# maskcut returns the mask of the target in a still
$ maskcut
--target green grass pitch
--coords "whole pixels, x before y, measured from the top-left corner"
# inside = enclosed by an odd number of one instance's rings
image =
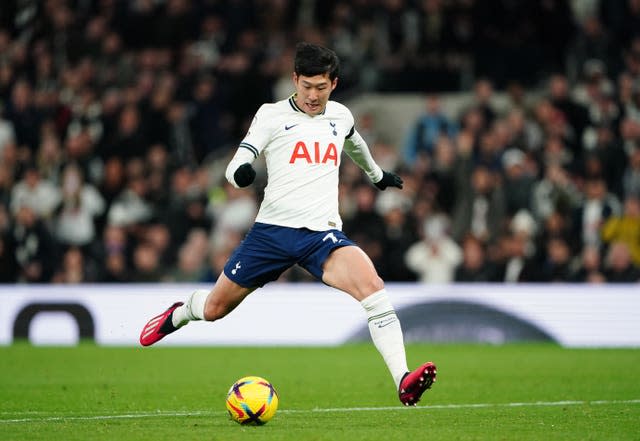
[[[524,344],[497,346],[471,345],[408,345],[407,352],[411,367],[430,359],[438,365],[438,380],[417,408],[401,408],[387,369],[372,345],[349,345],[333,348],[179,348],[173,347],[129,348],[99,347],[88,343],[71,348],[35,347],[22,343],[0,348],[0,440],[155,440],[387,440],[640,440],[640,351],[636,349],[564,349],[554,345]],[[224,403],[227,390],[236,379],[246,375],[260,375],[270,380],[278,390],[281,405],[274,419],[263,427],[244,427],[229,420]]]

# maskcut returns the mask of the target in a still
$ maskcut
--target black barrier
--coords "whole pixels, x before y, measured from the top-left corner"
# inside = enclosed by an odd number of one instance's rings
[[[397,310],[397,315],[400,320],[406,342],[440,342],[444,343],[457,342],[485,343],[498,344],[522,341],[536,341],[555,342],[554,338],[531,322],[507,312],[501,311],[492,307],[475,303],[463,301],[435,301],[435,302],[419,304]],[[349,342],[369,341],[369,328],[365,326],[349,338]]]
[[[13,339],[29,339],[29,331],[31,322],[37,314],[44,312],[64,312],[70,314],[77,323],[79,332],[79,337],[84,340],[88,339],[93,341],[95,338],[95,324],[92,315],[86,307],[80,304],[74,303],[33,303],[27,305],[20,310],[14,322],[13,331]]]

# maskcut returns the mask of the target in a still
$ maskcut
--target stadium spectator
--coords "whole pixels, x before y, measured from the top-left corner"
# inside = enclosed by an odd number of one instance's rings
[[[640,77],[640,36],[635,36],[630,42],[628,46],[623,46],[623,54],[625,65],[625,72],[629,74],[636,80]]]
[[[210,76],[203,76],[197,80],[193,93],[194,99],[192,114],[190,120],[190,127],[193,134],[193,143],[195,160],[200,164],[209,155],[215,155],[220,156],[226,152],[228,140],[226,138],[227,134],[221,126],[222,119],[221,100],[220,92],[218,90],[214,78]]]
[[[481,114],[485,127],[490,127],[493,123],[497,116],[497,112],[494,107],[493,100],[495,91],[493,82],[488,77],[481,77],[474,83],[473,90],[473,97],[469,107],[478,110]]]
[[[438,138],[432,160],[428,163],[429,169],[425,171],[422,182],[422,186],[426,192],[433,192],[433,197],[439,209],[451,214],[455,200],[456,192],[455,170],[456,162],[456,148],[455,141],[445,136]]]
[[[116,198],[111,205],[107,217],[107,223],[128,226],[133,226],[151,220],[154,216],[152,204],[146,198],[148,188],[148,184],[144,176],[144,166],[136,161],[129,163],[130,167],[128,181],[126,187]]]
[[[511,135],[511,146],[530,154],[536,154],[540,148],[542,143],[542,135],[540,127],[532,121],[532,119],[526,114],[525,104],[520,104],[510,110],[506,116],[505,120]]]
[[[52,278],[52,283],[72,284],[85,283],[89,283],[97,281],[97,270],[91,261],[87,261],[82,251],[77,247],[71,247],[63,254],[61,264]]]
[[[418,118],[413,127],[409,132],[403,148],[404,153],[403,158],[406,164],[410,164],[414,162],[417,156],[422,155],[433,156],[437,140],[442,136],[447,136],[453,139],[457,133],[457,124],[442,112],[440,99],[436,94],[427,95],[426,102],[426,112]]]
[[[98,187],[101,194],[105,200],[108,212],[113,202],[124,189],[126,182],[125,170],[123,161],[119,158],[115,157],[111,157],[103,165],[102,177]]]
[[[2,157],[4,149],[7,144],[14,144],[16,139],[15,132],[13,125],[11,121],[3,117],[4,111],[3,107],[0,105],[0,157]]]
[[[194,228],[203,228],[208,231],[213,225],[209,215],[206,210],[207,204],[207,200],[200,188],[198,188],[194,174],[184,167],[180,167],[174,171],[171,177],[171,191],[168,197],[164,212],[160,214],[160,218],[168,227],[171,232],[171,248],[176,251],[187,239],[189,232]]]
[[[168,203],[169,196],[167,189],[169,185],[171,168],[169,154],[165,146],[160,144],[151,145],[144,160],[146,167],[145,173],[148,186],[147,198],[154,207],[155,212],[161,211]]]
[[[12,235],[14,239],[14,247],[15,259],[18,265],[18,281],[30,283],[45,283],[50,281],[58,261],[58,250],[55,242],[44,222],[39,219],[36,212],[27,204],[20,204],[15,207],[15,223],[12,230]]]
[[[27,164],[23,173],[23,178],[13,187],[11,195],[11,208],[13,213],[17,213],[21,207],[28,206],[39,217],[45,219],[50,218],[61,201],[62,197],[61,189],[49,181],[41,179],[40,172],[33,163]]]
[[[107,225],[104,229],[102,237],[100,260],[103,265],[103,272],[100,276],[100,280],[104,282],[115,283],[124,283],[130,281],[129,263],[129,255],[131,252],[131,245],[126,232],[124,228],[114,225]]]
[[[417,279],[415,273],[408,269],[404,262],[404,256],[408,248],[419,239],[414,221],[409,212],[411,202],[409,198],[403,197],[402,193],[389,191],[377,199],[376,206],[376,212],[382,216],[384,223],[384,231],[381,250],[384,257],[381,261],[379,272],[384,279],[390,281],[413,281]]]
[[[628,245],[623,242],[613,242],[610,246],[606,256],[604,274],[607,282],[614,283],[631,283],[640,281],[640,269],[633,263]]]
[[[618,216],[621,212],[621,208],[620,203],[616,197],[607,192],[607,188],[606,183],[601,176],[596,175],[587,178],[584,185],[584,189],[585,199],[581,205],[574,210],[573,219],[573,224],[574,234],[579,237],[583,245],[590,245],[599,246],[601,243],[600,230],[602,226],[610,216]]]
[[[177,263],[176,268],[169,273],[165,279],[166,281],[181,282],[199,282],[205,277],[208,249],[207,233],[203,231],[192,230],[188,240],[182,245],[178,251]]]
[[[40,125],[42,121],[42,116],[35,106],[33,98],[33,90],[31,84],[25,79],[17,80],[11,89],[11,98],[6,104],[6,117],[12,123],[15,133],[16,143],[20,151],[20,156],[32,159],[39,144]]]
[[[622,214],[618,216],[613,215],[607,219],[601,230],[602,238],[605,243],[612,243],[621,242],[627,244],[634,265],[640,266],[640,198],[631,196],[624,200],[624,209]]]
[[[485,244],[470,234],[464,238],[462,244],[463,258],[461,263],[455,268],[454,279],[455,282],[490,282],[495,281],[496,274],[495,267],[486,259]]]
[[[475,151],[474,159],[475,165],[483,166],[495,174],[502,172],[502,158],[507,145],[503,143],[505,139],[499,136],[498,125],[494,124],[478,136],[477,148]]]
[[[493,174],[484,165],[473,166],[470,158],[461,157],[456,166],[456,198],[453,209],[452,235],[458,242],[468,234],[472,234],[486,243],[495,239],[502,226],[505,216],[506,210],[503,187]]]
[[[243,233],[249,230],[252,221],[257,213],[257,209],[255,197],[251,193],[243,191],[226,182],[224,185],[225,196],[223,200],[217,201],[213,201],[207,208],[207,210],[213,218],[212,227],[210,234],[210,239],[213,244],[225,243],[227,235],[234,233]]]
[[[628,155],[640,146],[640,102],[635,105],[635,113],[629,113],[629,116],[622,120],[619,127],[622,146]],[[640,93],[638,93],[639,97]]]
[[[145,130],[143,130],[140,113],[136,106],[128,105],[123,108],[118,119],[116,130],[112,133],[107,134],[109,137],[106,142],[104,149],[104,157],[108,158],[113,156],[127,160],[131,158],[142,158],[146,155],[149,143]]]
[[[604,178],[608,189],[619,199],[623,198],[623,182],[622,178],[628,161],[628,157],[621,144],[615,140],[612,128],[605,126],[601,126],[594,129],[594,140],[591,151],[584,156],[586,156],[585,163],[587,163],[591,160],[599,162],[600,171]],[[586,142],[584,147],[587,147]]]
[[[240,243],[243,237],[243,235],[238,232],[231,232],[224,238],[224,242],[210,245],[209,250],[209,255],[208,264],[202,275],[201,282],[205,282],[214,283],[222,272],[226,263],[232,252]]]
[[[443,215],[436,215],[429,218],[423,225],[422,240],[411,245],[406,251],[405,258],[408,268],[416,273],[420,282],[425,283],[447,283],[453,281],[455,269],[462,261],[462,251],[455,241],[449,236],[448,229],[449,219]]]
[[[539,279],[535,281],[544,282],[566,282],[570,280],[571,270],[571,259],[572,255],[571,250],[567,242],[561,237],[552,237],[547,240],[545,251],[546,257],[541,267]]]
[[[153,222],[147,224],[137,232],[139,239],[153,246],[159,258],[161,266],[167,268],[171,268],[175,264],[176,258],[175,256],[176,252],[172,247],[172,238],[171,231],[166,224],[159,222]]]
[[[549,241],[554,238],[558,238],[566,242],[570,248],[572,255],[579,253],[581,249],[581,244],[579,238],[576,238],[572,233],[569,214],[556,210],[549,215],[541,222],[539,221],[537,225],[539,226],[535,239],[535,245],[538,256],[541,260],[544,257],[539,254],[545,249]]]
[[[355,201],[355,211],[345,223],[344,228],[345,233],[351,235],[356,235],[362,240],[367,241],[378,240],[384,236],[385,232],[385,223],[383,218],[376,209],[376,189],[367,183],[363,182],[352,189]]]
[[[511,219],[506,232],[500,234],[494,243],[489,244],[492,248],[491,261],[496,266],[496,280],[509,283],[526,282],[535,282],[540,281],[541,274],[536,252],[535,236],[537,226],[532,216],[527,211],[520,211]]]
[[[552,163],[544,168],[544,176],[533,185],[531,205],[532,209],[532,214],[540,221],[546,219],[555,212],[559,212],[566,215],[572,213],[579,203],[579,191],[571,179],[570,175],[566,170],[556,163]]]
[[[133,251],[132,261],[133,267],[131,274],[131,282],[156,282],[162,280],[166,274],[164,269],[161,264],[160,257],[158,254],[158,250],[151,244],[147,242],[143,242],[136,245]]]
[[[548,86],[550,103],[557,112],[553,117],[551,122],[567,121],[564,129],[565,141],[575,157],[579,158],[581,154],[580,143],[584,131],[589,123],[589,117],[588,110],[582,105],[574,100],[570,94],[570,87],[566,76],[562,74],[553,74],[550,79]]]
[[[509,283],[528,282],[535,282],[539,280],[538,264],[531,254],[527,237],[518,234],[510,233],[501,234],[496,241],[495,249],[492,253],[492,261],[496,266],[496,281]]]
[[[586,245],[581,251],[576,267],[571,276],[570,281],[584,283],[599,283],[607,281],[603,273],[601,253],[598,247],[590,245]]]
[[[97,236],[95,229],[95,219],[105,211],[105,201],[94,186],[85,182],[83,174],[77,165],[70,164],[65,167],[62,176],[62,202],[55,219],[54,235],[62,245],[71,245],[81,247],[90,247]]]
[[[64,154],[58,137],[52,128],[48,131],[44,130],[40,145],[37,151],[34,163],[39,171],[42,178],[47,181],[58,186],[61,184],[62,172],[65,162]]]
[[[640,147],[634,149],[630,154],[629,161],[623,176],[623,188],[625,196],[631,196],[640,197]]]
[[[506,211],[507,215],[510,216],[521,210],[531,210],[531,196],[535,183],[535,178],[527,166],[527,159],[524,153],[520,150],[516,148],[511,148],[502,154],[502,163],[504,171],[504,185],[503,183]]]

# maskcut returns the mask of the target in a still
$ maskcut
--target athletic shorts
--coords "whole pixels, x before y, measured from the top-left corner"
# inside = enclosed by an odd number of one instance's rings
[[[325,231],[314,231],[304,228],[292,228],[261,223],[255,223],[239,246],[234,251],[224,267],[224,272],[227,277],[241,286],[249,288],[256,288],[278,279],[283,272],[297,263],[318,279],[322,280],[323,271],[322,267],[332,250],[345,246],[356,245],[342,231],[334,229]]]

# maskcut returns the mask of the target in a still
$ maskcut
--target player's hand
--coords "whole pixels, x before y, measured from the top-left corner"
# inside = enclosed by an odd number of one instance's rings
[[[251,164],[247,163],[243,163],[235,172],[234,175],[234,179],[236,183],[239,187],[245,187],[251,184],[254,180],[256,176],[256,172],[253,168]]]
[[[383,170],[383,175],[382,179],[374,184],[379,190],[384,190],[388,187],[396,187],[402,190],[403,186],[403,181],[400,176],[396,175],[395,173],[389,172]]]

